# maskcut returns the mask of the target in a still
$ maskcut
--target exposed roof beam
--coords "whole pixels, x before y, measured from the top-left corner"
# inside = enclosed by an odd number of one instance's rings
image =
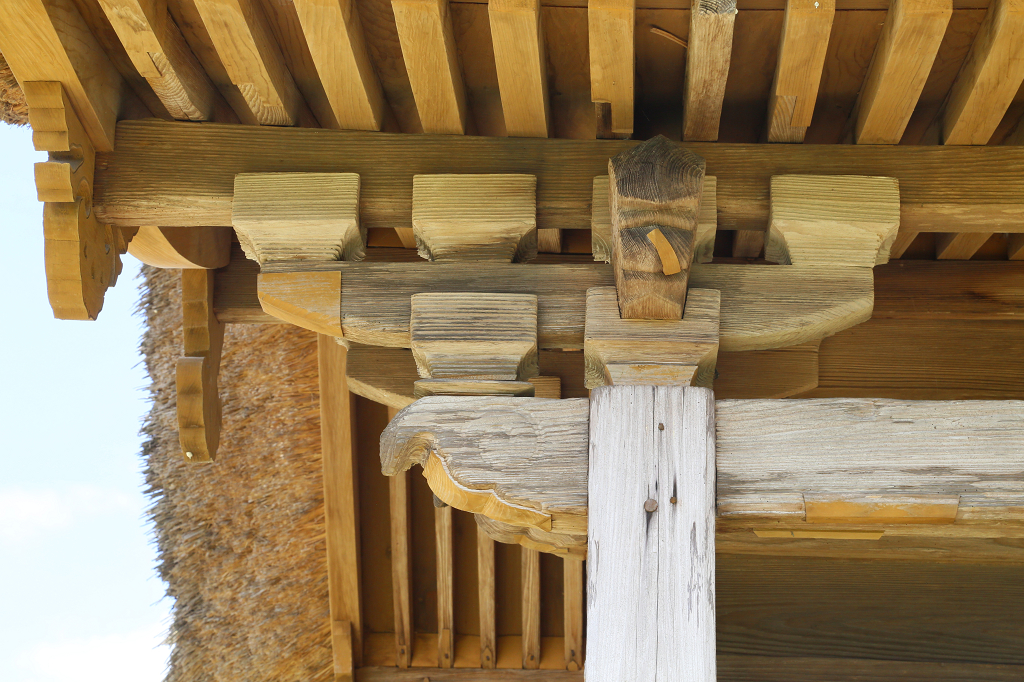
[[[513,137],[548,137],[550,129],[550,108],[547,87],[547,66],[539,0],[492,0],[487,5],[502,106],[507,134]]]
[[[600,137],[628,137],[633,133],[635,59],[634,40],[636,0],[588,0],[588,17],[591,97],[598,106],[608,106],[610,119],[608,131],[599,131]]]
[[[736,0],[692,0],[684,89],[683,139],[687,141],[716,141],[718,137],[721,114],[731,57],[736,8]]]

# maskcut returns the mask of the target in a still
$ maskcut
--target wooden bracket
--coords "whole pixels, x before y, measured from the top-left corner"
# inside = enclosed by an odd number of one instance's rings
[[[615,384],[680,385],[710,386],[713,382],[719,346],[720,291],[711,289],[690,289],[682,320],[638,320],[620,319],[614,289],[610,287],[597,287],[588,290],[584,353],[586,372],[586,386],[592,389],[599,386]]]
[[[274,261],[310,260],[314,261],[361,260],[365,253],[366,231],[359,221],[360,177],[353,173],[243,173],[235,176],[232,209],[232,223],[241,245],[247,256],[263,265]]]
[[[221,410],[217,381],[225,326],[217,320],[213,308],[214,273],[210,270],[182,270],[182,301],[184,356],[177,361],[177,408],[180,444],[185,457],[189,462],[209,462],[215,459],[220,436]]]
[[[536,193],[536,177],[532,175],[512,174],[478,175],[462,174],[441,174],[437,175],[415,175],[413,181],[412,218],[413,230],[420,255],[430,261],[475,260],[489,260],[506,262],[531,260],[537,256]]]
[[[128,238],[121,230],[98,222],[92,206],[93,177],[95,168],[95,149],[79,119],[72,108],[69,97],[59,82],[38,81],[23,83],[35,148],[49,153],[49,160],[35,164],[35,175],[38,198],[45,203],[43,215],[45,267],[49,302],[56,318],[63,319],[95,320],[101,309],[106,289],[114,284],[121,268],[120,254],[126,250]]]
[[[229,227],[169,227],[141,226],[128,245],[128,252],[143,263],[154,267],[174,269],[214,269],[227,266],[229,262],[233,230]]]
[[[678,320],[682,318],[687,286],[696,239],[697,221],[704,177],[704,160],[661,135],[616,155],[609,161],[610,203],[612,230],[612,263],[621,317],[625,319],[651,319]]]

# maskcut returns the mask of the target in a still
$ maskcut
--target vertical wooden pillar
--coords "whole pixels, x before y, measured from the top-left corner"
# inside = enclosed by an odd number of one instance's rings
[[[453,540],[452,509],[448,504],[440,507],[435,507],[435,525],[438,625],[438,659],[437,664],[439,668],[452,668],[454,660],[454,629]]]
[[[389,478],[389,486],[391,538],[392,577],[396,648],[396,663],[399,668],[408,668],[411,662],[413,633],[412,628],[411,593],[410,515],[409,506],[409,470]],[[389,421],[399,411],[389,407]]]
[[[318,335],[321,430],[324,488],[325,528],[334,671],[336,680],[351,680],[355,668],[361,664],[362,644],[362,621],[361,614],[358,505],[358,474],[353,444],[352,403],[347,385],[346,370],[347,349],[339,344],[330,336]]]
[[[583,583],[584,562],[574,558],[564,558],[563,563],[564,621],[564,657],[566,670],[577,671],[583,667],[583,598],[584,594]]]
[[[478,526],[477,536],[478,585],[479,595],[481,668],[488,669],[494,669],[496,665],[496,613],[495,590],[495,542]]]
[[[676,386],[627,385],[598,387],[591,394],[588,536],[588,604],[586,681],[591,682],[620,682],[624,680],[669,680],[681,682],[712,682],[716,679],[714,551],[715,450],[714,445],[714,398],[711,389]]]
[[[522,631],[522,661],[524,669],[539,669],[541,654],[541,593],[540,554],[538,550],[521,547]]]

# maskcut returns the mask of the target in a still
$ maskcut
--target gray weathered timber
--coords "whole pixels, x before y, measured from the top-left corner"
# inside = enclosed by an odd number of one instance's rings
[[[537,176],[537,225],[539,229],[588,227],[590,220],[594,177],[607,174],[607,160],[638,141],[466,137],[445,135],[401,135],[294,128],[181,123],[147,120],[122,121],[117,124],[117,150],[97,154],[94,206],[102,223],[131,227],[140,225],[183,226],[230,225],[234,175],[244,172],[350,172],[361,174],[360,221],[365,227],[412,227],[413,175],[425,173],[527,173]],[[686,143],[686,148],[706,159],[706,173],[718,177],[718,229],[764,230],[769,218],[770,176],[784,174],[886,175],[900,182],[901,231],[991,232],[1024,230],[1024,148],[1011,146],[979,146],[755,145]]]
[[[710,389],[686,387],[606,386],[593,390],[591,405],[588,541],[588,617],[586,679],[590,682],[620,682],[624,680],[678,682],[714,682],[715,676],[714,546],[715,521],[714,400]]]

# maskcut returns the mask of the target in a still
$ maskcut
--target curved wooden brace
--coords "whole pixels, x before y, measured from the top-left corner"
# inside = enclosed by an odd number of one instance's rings
[[[330,272],[296,273],[262,273],[258,276],[257,291],[262,308],[266,313],[291,324],[323,334],[343,338],[341,318],[341,272]]]
[[[420,399],[397,414],[381,435],[380,455],[383,474],[392,476],[420,463],[429,484],[438,498],[454,507],[487,516],[506,523],[558,532],[576,532],[585,527],[589,426],[589,401],[585,399],[539,399],[535,398],[434,396]]]
[[[587,550],[587,534],[577,535],[555,533],[535,528],[517,526],[499,521],[482,514],[476,514],[475,518],[478,526],[490,539],[507,544],[518,544],[529,549],[582,560],[586,558]]]
[[[234,231],[229,227],[165,227],[141,226],[128,246],[128,252],[143,263],[154,267],[176,269],[213,269],[227,266],[230,259],[231,239]]]

